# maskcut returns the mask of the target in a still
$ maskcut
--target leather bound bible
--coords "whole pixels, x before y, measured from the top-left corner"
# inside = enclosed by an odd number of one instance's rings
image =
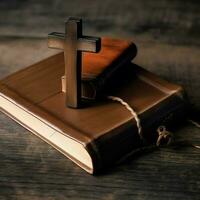
[[[102,94],[104,87],[109,79],[117,70],[125,64],[131,61],[135,57],[137,53],[137,49],[135,44],[130,41],[103,37],[101,40],[101,49],[99,53],[93,54],[87,52],[83,53],[82,64],[82,97],[88,99],[95,99]],[[64,57],[63,53],[61,53],[60,56],[55,56],[54,58],[57,65],[64,65],[64,60],[60,57]],[[62,76],[62,81],[65,81],[65,76]],[[63,93],[66,90],[63,86]]]
[[[156,130],[159,125],[168,125],[176,123],[176,119],[180,119],[184,114],[185,106],[182,87],[172,84],[164,80],[134,64],[128,63],[123,64],[107,83],[106,90],[103,92],[105,97],[92,102],[91,105],[77,109],[72,109],[65,106],[65,95],[61,89],[61,77],[64,73],[64,62],[62,53],[51,57],[36,64],[13,74],[4,79],[0,83],[0,107],[3,112],[28,129],[33,133],[44,140],[88,172],[92,174],[97,173],[106,167],[111,165],[125,156],[135,149],[143,145],[143,141],[139,138],[135,119],[125,107],[119,103],[106,98],[106,95],[113,95],[121,98],[129,104],[137,112],[140,119],[143,133],[146,143],[154,143],[158,135]],[[105,54],[105,61],[102,54],[101,62],[96,62],[94,54],[94,60],[87,61],[89,55],[85,55],[85,59],[83,67],[83,80],[91,80],[99,74],[104,73],[106,66],[109,66],[119,57],[111,56],[110,46],[103,46],[105,52],[110,52],[111,60]],[[121,55],[122,51],[119,47],[117,55]],[[92,66],[88,64],[90,62],[99,64]],[[107,72],[104,76],[106,78]]]

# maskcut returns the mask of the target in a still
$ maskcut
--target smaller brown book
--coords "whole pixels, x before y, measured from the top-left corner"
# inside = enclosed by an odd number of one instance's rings
[[[101,49],[99,53],[83,53],[82,60],[82,97],[88,99],[95,99],[102,94],[106,84],[119,68],[124,66],[124,65],[132,60],[137,54],[137,50],[136,46],[133,42],[125,40],[109,38],[101,38]],[[57,59],[57,63],[64,66],[64,55],[61,52],[60,56],[54,57]],[[65,76],[62,76],[62,82],[66,81],[65,80]],[[65,92],[65,88],[62,88],[63,92]],[[62,86],[65,86],[64,82]]]

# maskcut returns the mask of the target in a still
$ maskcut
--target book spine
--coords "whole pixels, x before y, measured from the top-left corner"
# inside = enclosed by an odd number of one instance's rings
[[[118,59],[114,61],[108,69],[109,70],[106,70],[99,76],[95,82],[96,90],[98,95],[100,91],[103,91],[106,84],[108,80],[110,80],[117,71],[122,67],[128,63],[131,62],[132,59],[136,57],[137,53],[137,48],[135,44],[133,42],[128,49],[124,52],[122,54]]]
[[[107,70],[106,70],[100,75],[95,79],[92,80],[82,81],[82,97],[87,99],[91,99],[94,100],[100,96],[106,95],[104,93],[104,92],[106,85],[109,79],[111,79],[115,73],[116,72],[127,63],[131,61],[137,54],[137,48],[135,44],[133,42],[128,49],[116,60],[109,66]]]

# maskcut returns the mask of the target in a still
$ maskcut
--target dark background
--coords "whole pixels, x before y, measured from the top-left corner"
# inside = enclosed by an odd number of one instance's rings
[[[84,33],[99,36],[108,35],[114,37],[132,39],[138,47],[138,54],[134,62],[152,71],[169,80],[182,85],[186,89],[190,100],[196,107],[200,108],[200,52],[199,48],[200,42],[200,0],[154,0],[150,1],[142,0],[64,0],[0,0],[0,78],[58,52],[47,48],[46,36],[50,31],[64,31],[64,23],[68,16],[81,16],[84,20]],[[168,148],[163,148],[150,153],[145,153],[124,164],[114,167],[103,175],[95,177],[89,175],[58,152],[4,115],[0,113],[0,200],[25,199],[46,199],[50,200],[59,199],[99,199],[103,200],[122,199],[172,200],[176,199],[193,200],[199,200],[200,194],[200,173],[199,168],[200,164],[199,149],[188,147],[176,149]],[[200,143],[199,129],[185,122],[182,128],[176,132],[176,137],[188,140],[193,143]]]
[[[55,0],[1,0],[0,4],[1,12],[1,35],[8,36],[19,36],[46,37],[47,33],[54,29],[62,32],[64,22],[68,16],[79,16],[84,18],[86,30],[91,31],[99,35],[108,34],[120,37],[125,36],[133,37],[138,35],[150,38],[148,39],[158,39],[173,44],[197,45],[200,44],[198,40],[200,31],[199,6],[199,1],[197,0],[184,1],[180,0],[155,0],[151,1],[137,0],[125,0],[121,1],[111,0],[102,1],[92,0],[75,0],[71,1]]]

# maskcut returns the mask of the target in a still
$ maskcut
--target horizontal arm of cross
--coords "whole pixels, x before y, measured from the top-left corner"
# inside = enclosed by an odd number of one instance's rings
[[[100,51],[101,43],[101,39],[97,37],[87,36],[83,36],[80,38],[78,38],[77,45],[77,50],[81,51],[90,52],[94,52],[96,53]],[[65,34],[63,33],[54,32],[49,34],[48,35],[48,47],[58,49],[64,49],[64,45],[68,45],[64,43],[65,38]]]
[[[63,33],[53,32],[49,34],[48,35],[48,47],[58,49],[64,49],[64,45],[65,35]]]
[[[78,39],[78,50],[81,51],[90,52],[94,52],[96,53],[100,51],[101,45],[101,39],[97,37],[87,36],[82,36],[82,37]]]

